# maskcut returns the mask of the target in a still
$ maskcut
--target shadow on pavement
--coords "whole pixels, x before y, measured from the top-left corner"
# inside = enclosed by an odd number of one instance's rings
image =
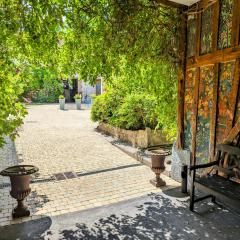
[[[79,239],[90,240],[99,240],[126,239],[143,240],[147,239],[172,240],[186,239],[193,240],[232,240],[239,239],[240,231],[240,216],[231,212],[225,208],[222,208],[207,201],[197,204],[196,209],[197,213],[190,212],[188,208],[189,202],[185,195],[180,195],[179,188],[167,190],[162,193],[153,193],[147,196],[142,197],[123,202],[85,211],[62,215],[51,219],[47,217],[43,219],[5,228],[1,235],[6,238],[0,238],[6,240],[17,239],[21,240],[30,239],[60,239],[75,240]]]
[[[43,194],[39,194],[36,190],[33,190],[30,194],[28,198],[26,200],[27,204],[29,207],[31,214],[37,213],[36,212],[44,207],[44,205],[50,201],[47,195]]]
[[[11,240],[15,239],[22,240],[34,240],[43,239],[41,236],[48,231],[52,223],[52,221],[50,217],[44,217],[42,218],[37,220],[26,222],[19,224],[15,225],[11,225],[0,229],[0,239],[3,240]]]
[[[137,239],[141,240],[146,239],[177,239],[195,239],[212,239],[220,240],[223,239],[238,239],[240,232],[240,217],[233,214],[226,210],[222,209],[215,205],[210,204],[206,209],[206,203],[200,205],[197,210],[201,213],[193,213],[188,210],[188,201],[182,201],[176,200],[176,198],[158,194],[151,194],[149,201],[147,201],[137,206],[137,212],[134,217],[127,214],[116,215],[118,214],[111,214],[110,216],[98,219],[91,227],[88,226],[84,223],[77,223],[73,229],[65,229],[60,232],[59,239],[66,239],[70,240],[81,239],[91,239],[95,240],[106,239]],[[177,190],[169,190],[167,193],[175,194]]]

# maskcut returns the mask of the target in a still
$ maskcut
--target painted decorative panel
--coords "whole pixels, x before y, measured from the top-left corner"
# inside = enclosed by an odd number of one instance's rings
[[[231,46],[231,42],[232,26],[233,7],[233,0],[220,0],[220,10],[221,8],[220,15],[219,30],[218,47],[219,49],[223,49]]]
[[[190,57],[195,56],[196,44],[196,19],[192,18],[188,20],[188,24],[187,37],[187,56]]]
[[[208,162],[209,153],[210,133],[210,127],[212,107],[213,95],[213,91],[214,67],[212,66],[206,66],[208,67],[204,67],[200,68],[200,74],[199,91],[198,114],[197,123],[196,146],[196,162],[197,164],[204,163]]]
[[[225,63],[221,63],[220,66],[219,86],[218,93],[218,114],[216,130],[216,137],[217,143],[222,143],[227,133],[226,131],[227,121],[229,121],[230,113],[231,115],[230,108],[230,96],[232,89],[234,73],[234,62],[227,62]]]
[[[197,69],[191,69],[187,71],[185,86],[185,90],[184,117],[184,149],[188,149],[193,150],[191,149],[192,131],[193,114],[194,110],[194,90],[196,79],[197,73]]]
[[[209,7],[204,11],[202,15],[201,34],[201,54],[205,54],[211,52],[212,46],[212,13],[213,15],[212,7]]]

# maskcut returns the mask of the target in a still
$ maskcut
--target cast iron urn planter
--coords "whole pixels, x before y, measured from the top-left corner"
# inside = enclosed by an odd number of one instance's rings
[[[36,173],[39,169],[37,167],[30,165],[16,165],[18,166],[13,166],[6,169],[0,172],[0,175],[4,176],[8,176],[10,177],[11,187],[10,195],[15,199],[16,199],[18,203],[17,207],[14,208],[12,214],[13,218],[23,217],[31,215],[30,214],[30,212],[28,208],[24,203],[24,199],[30,194],[31,190],[29,186],[30,180],[30,174]]]
[[[166,154],[164,151],[163,153],[151,151],[151,168],[154,173],[155,173],[156,177],[155,179],[151,179],[150,182],[151,183],[156,187],[166,186],[166,182],[160,177],[160,175],[165,169],[165,167],[164,163]]]

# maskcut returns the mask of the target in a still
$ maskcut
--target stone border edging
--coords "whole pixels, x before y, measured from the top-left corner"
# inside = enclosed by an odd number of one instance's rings
[[[166,135],[160,130],[153,130],[147,127],[146,129],[138,130],[128,130],[117,127],[112,126],[108,123],[100,122],[98,126],[97,127],[98,130],[106,134],[119,139],[124,142],[126,142],[130,144],[135,147],[145,148],[158,145],[165,144],[169,144],[169,143],[166,138]]]

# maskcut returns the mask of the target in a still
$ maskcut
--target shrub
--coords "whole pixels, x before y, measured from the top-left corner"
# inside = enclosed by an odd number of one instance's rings
[[[61,96],[60,94],[59,99],[65,99],[65,98],[62,94]]]
[[[100,95],[95,97],[92,107],[91,112],[91,119],[94,121],[105,122],[109,122],[110,120],[115,118],[116,112],[119,106],[122,102],[123,97],[122,93],[119,92],[115,89],[111,89]]]
[[[91,110],[91,120],[95,122],[97,121],[101,122],[105,121],[109,118],[110,112],[108,108],[107,108],[105,103],[106,101],[106,93],[103,94],[96,97],[94,102],[93,103]]]
[[[115,118],[111,119],[110,120],[110,124],[114,125],[121,128],[133,130],[146,129],[144,128],[149,127],[153,129],[157,126],[157,117],[155,109],[156,109],[156,101],[155,97],[148,94],[146,94],[132,93],[124,98],[124,100],[117,110]]]
[[[118,96],[115,91],[111,91],[98,96],[97,96],[92,107],[91,112],[91,117],[92,121],[107,122],[110,124],[121,128],[135,130],[144,129],[147,127],[154,129],[157,125],[156,103],[156,98],[148,94],[142,94],[134,93],[130,94],[123,98]]]
[[[94,99],[96,98],[96,94],[92,93],[94,94],[90,94],[90,96],[93,100]]]
[[[34,94],[33,102],[40,103],[54,103],[58,101],[59,92],[50,91],[52,92],[46,91],[46,89],[42,89],[40,90]]]
[[[74,99],[81,99],[81,95],[79,94],[75,94]]]
[[[40,103],[51,103],[58,102],[58,98],[61,93],[62,95],[63,89],[63,87],[61,81],[56,79],[53,79],[51,75],[50,75],[45,71],[36,71],[33,78],[30,82],[29,86],[26,87],[24,94],[25,97],[27,97],[31,98],[33,102]]]

